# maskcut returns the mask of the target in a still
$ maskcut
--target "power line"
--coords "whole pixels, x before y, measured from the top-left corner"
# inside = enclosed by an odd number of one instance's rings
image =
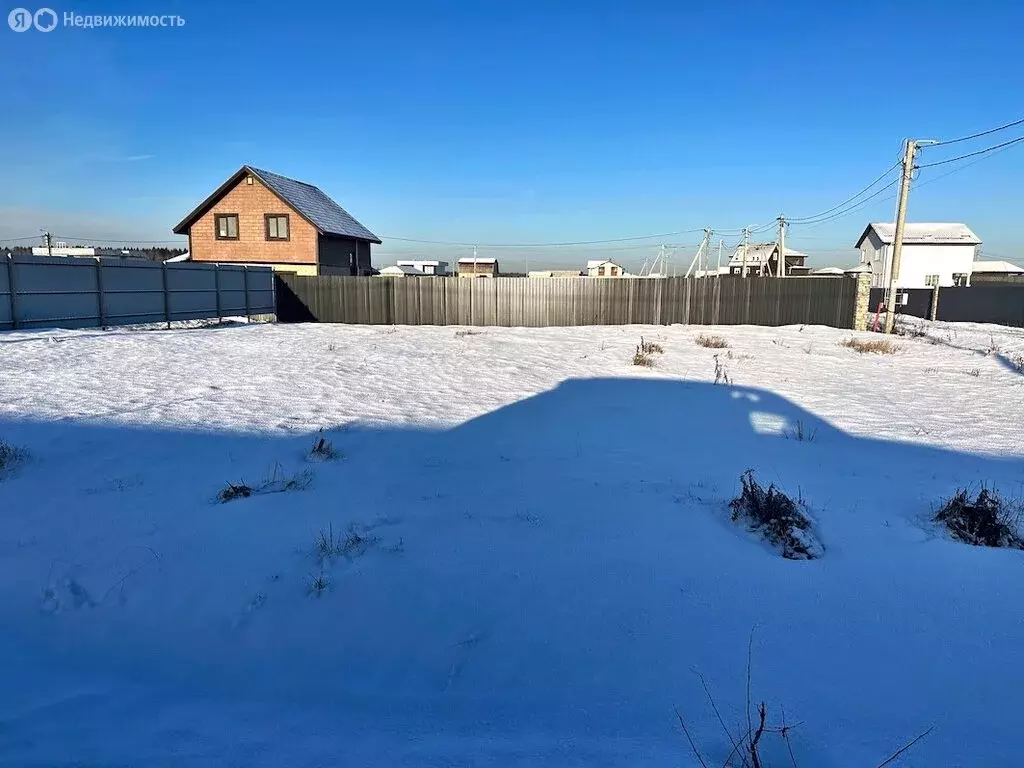
[[[928,146],[940,146],[967,141],[991,134],[1017,125],[1024,124],[1024,117],[1012,122],[970,135],[948,140],[942,140]]]
[[[899,179],[894,179],[888,183],[874,192],[874,193],[860,200],[856,204],[827,216],[820,218],[797,222],[800,226],[811,228],[820,224],[837,219],[859,210],[872,200],[887,191],[891,189],[898,184]]]
[[[54,238],[59,238],[64,241],[73,241],[103,243],[119,243],[126,244],[130,243],[139,244],[184,244],[186,240],[136,240],[131,238],[111,239],[105,239],[75,236],[57,235],[55,233]]]
[[[1010,140],[984,149],[943,160],[916,166],[919,168],[927,168],[946,164],[967,158],[975,156],[987,154],[1000,149],[1008,147],[1019,142],[1024,141],[1024,136],[1020,136]]]
[[[0,238],[0,242],[10,242],[23,241],[37,239],[41,239],[43,236],[40,234],[25,237],[13,238]]]
[[[381,239],[427,244],[487,248],[523,248],[546,247],[564,247],[594,245],[658,239],[699,232],[704,232],[703,228],[672,232],[601,240],[569,242],[529,243],[492,243],[441,241],[385,235],[381,235]]]
[[[991,152],[991,153],[978,157],[970,162],[964,164],[937,176],[926,180],[917,185],[918,188],[951,175],[967,168],[977,163],[990,158],[1006,150],[1010,146],[1005,146],[1002,148]]]
[[[868,185],[852,196],[831,208],[811,216],[791,218],[787,218],[788,223],[808,223],[833,212],[852,202],[863,195],[881,181],[900,165],[899,160],[887,169],[879,176]]]

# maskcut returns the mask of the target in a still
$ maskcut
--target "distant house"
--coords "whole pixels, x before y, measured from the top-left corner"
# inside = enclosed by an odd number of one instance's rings
[[[1024,268],[1003,260],[996,261],[974,261],[971,279],[971,285],[1011,284],[1016,285],[1024,285]]]
[[[173,230],[176,234],[188,236],[191,261],[230,263],[270,266],[277,270],[310,275],[372,275],[371,244],[381,244],[380,240],[317,187],[250,166],[243,166],[181,221]]]
[[[468,257],[464,258],[460,258],[457,263],[458,276],[461,278],[490,278],[497,277],[499,273],[499,267],[497,259],[493,258],[477,257]]]
[[[586,266],[586,272],[588,277],[597,277],[618,278],[628,276],[628,274],[622,266],[611,260],[588,260]]]
[[[975,261],[972,266],[972,274],[1011,275],[1017,275],[1024,274],[1024,268],[1007,261],[999,260],[993,260],[989,261]]]
[[[715,267],[704,269],[697,269],[692,273],[694,277],[713,277],[730,274],[730,270],[728,266],[724,266],[720,267]],[[660,276],[662,275],[655,274],[654,276]]]
[[[419,277],[426,276],[421,271],[409,266],[399,265],[395,265],[382,268],[374,276],[381,277],[401,278],[408,277]]]
[[[962,286],[969,285],[977,250],[981,242],[975,233],[963,223],[909,223],[905,225],[900,267],[896,282],[896,288],[922,288],[938,286]],[[870,223],[855,244],[861,255],[861,263],[870,267],[872,276],[872,287],[881,288],[888,287],[892,265],[895,223]]]
[[[439,276],[447,276],[448,262],[437,260],[396,260],[396,266],[401,267],[410,267],[416,270],[422,275]]]
[[[527,277],[534,278],[576,278],[582,276],[581,270],[539,270],[529,272]]]
[[[731,255],[728,265],[729,273],[733,275],[745,276],[778,276],[778,243],[748,244],[745,248],[741,246]],[[785,252],[785,276],[806,275],[810,269],[805,266],[806,254],[786,247]]]
[[[126,249],[118,248],[71,245],[62,241],[57,241],[48,246],[32,246],[32,256],[75,257],[124,257],[129,253]]]

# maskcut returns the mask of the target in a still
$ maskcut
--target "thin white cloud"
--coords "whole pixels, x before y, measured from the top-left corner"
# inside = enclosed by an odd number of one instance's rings
[[[134,162],[147,160],[151,159],[155,156],[151,154],[142,154],[136,155],[128,156],[121,159],[125,162]]]

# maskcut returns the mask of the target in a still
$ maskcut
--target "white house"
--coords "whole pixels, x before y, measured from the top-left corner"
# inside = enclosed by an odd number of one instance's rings
[[[896,282],[896,288],[921,288],[937,286],[969,286],[977,249],[982,241],[963,223],[907,223],[905,227],[900,267]],[[880,288],[888,286],[891,270],[895,223],[871,223],[866,227],[855,246],[860,251],[862,264],[871,266],[872,287]]]
[[[448,262],[437,260],[396,260],[396,266],[401,267],[410,267],[425,275],[444,276],[448,274]]]
[[[1024,274],[1024,268],[1003,260],[988,260],[984,261],[975,261],[973,265],[972,273],[980,273],[998,275],[1013,275]]]
[[[598,260],[588,260],[586,266],[586,272],[588,277],[603,277],[616,278],[629,276],[622,266],[611,260]]]
[[[81,246],[70,245],[65,242],[57,241],[52,243],[50,247],[44,246],[34,246],[31,253],[36,256],[73,257],[123,256],[129,252],[120,248]]]
[[[424,273],[413,267],[399,264],[382,268],[375,276],[382,277],[400,278],[407,277],[424,276]]]

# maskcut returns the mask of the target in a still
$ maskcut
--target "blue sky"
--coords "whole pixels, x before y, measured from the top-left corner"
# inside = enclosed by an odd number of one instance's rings
[[[1024,16],[1020,3],[863,2],[843,8],[815,2],[777,4],[646,2],[245,3],[158,0],[87,2],[53,8],[83,14],[180,14],[186,25],[168,29],[57,29],[50,33],[0,31],[0,79],[6,99],[0,133],[0,242],[36,235],[41,228],[75,239],[167,240],[175,223],[241,164],[248,163],[317,184],[386,241],[374,259],[381,266],[400,253],[455,257],[467,251],[459,247],[387,241],[387,236],[487,244],[602,240],[709,227],[722,230],[825,211],[860,189],[896,160],[903,137],[952,138],[1024,116],[1024,76],[1019,35]],[[1020,222],[1023,143],[941,179],[962,162],[923,170],[909,207],[909,219],[965,221],[983,237],[985,252],[1024,261]],[[894,203],[887,191],[853,214],[814,226],[792,226],[789,241],[819,264],[856,262],[853,244],[867,221],[892,219]],[[572,264],[599,254],[639,263],[662,240],[654,238],[601,247],[480,250],[516,267]],[[1022,127],[972,143],[925,150],[920,162],[941,159],[1023,134]],[[701,235],[689,233],[663,239],[690,247]]]

